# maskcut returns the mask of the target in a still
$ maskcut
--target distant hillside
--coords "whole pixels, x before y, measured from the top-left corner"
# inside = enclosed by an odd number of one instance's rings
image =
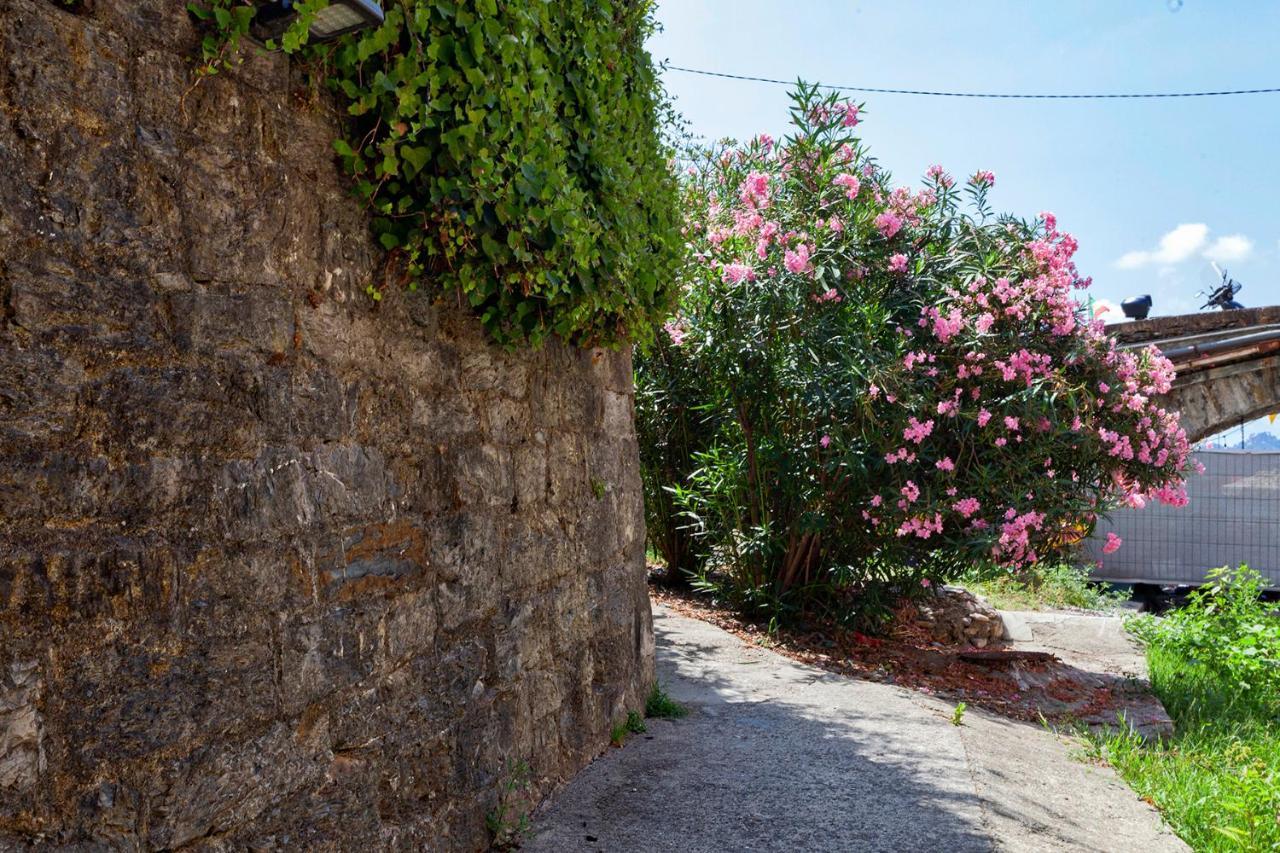
[[[1260,432],[1246,438],[1244,445],[1246,450],[1265,451],[1280,451],[1280,436],[1270,433]]]
[[[1237,436],[1233,442],[1230,438],[1220,437],[1209,443],[1208,449],[1220,451],[1240,451],[1271,452],[1280,451],[1280,437],[1272,433],[1260,432],[1247,437],[1242,448]]]

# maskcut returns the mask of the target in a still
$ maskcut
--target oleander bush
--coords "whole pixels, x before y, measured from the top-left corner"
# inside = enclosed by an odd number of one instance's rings
[[[1172,381],[1172,367],[1156,350],[1120,351],[1071,296],[1087,284],[1071,261],[1077,243],[1046,213],[1030,221],[992,213],[988,198],[995,176],[980,171],[962,183],[933,166],[919,189],[896,188],[856,135],[861,107],[802,85],[794,94],[789,136],[704,147],[688,153],[682,177],[686,255],[679,273],[680,303],[660,342],[637,360],[638,409],[652,545],[668,560],[743,608],[763,611],[813,605],[848,613],[851,596],[873,583],[911,586],[928,577],[946,577],[981,559],[1018,567],[1049,557],[1086,533],[1099,513],[1152,498],[1182,504],[1189,447],[1176,415],[1152,402]]]

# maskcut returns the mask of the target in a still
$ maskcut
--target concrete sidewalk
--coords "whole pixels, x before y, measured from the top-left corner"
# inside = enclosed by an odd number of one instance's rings
[[[949,851],[1013,850],[1170,851],[1187,849],[1110,769],[1085,764],[1068,756],[1077,747],[1040,728],[969,710],[961,727],[950,724],[952,705],[901,688],[834,675],[751,645],[716,627],[654,607],[659,676],[666,690],[692,712],[678,721],[648,720],[649,731],[601,757],[543,805],[525,851]]]

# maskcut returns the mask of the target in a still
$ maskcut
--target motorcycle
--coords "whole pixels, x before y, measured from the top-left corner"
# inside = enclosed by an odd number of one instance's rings
[[[1242,288],[1242,284],[1229,277],[1227,271],[1221,268],[1215,263],[1211,263],[1220,280],[1216,287],[1207,294],[1207,299],[1201,310],[1217,307],[1223,310],[1232,310],[1245,308],[1242,304],[1235,300],[1235,296]],[[1199,291],[1196,296],[1206,296],[1205,291]]]

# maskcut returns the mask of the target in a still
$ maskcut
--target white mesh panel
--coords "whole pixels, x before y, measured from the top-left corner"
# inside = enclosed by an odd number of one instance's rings
[[[1268,585],[1280,589],[1280,453],[1252,452],[1197,451],[1192,456],[1205,466],[1205,474],[1187,476],[1188,505],[1180,508],[1170,507],[1151,499],[1142,510],[1124,509],[1114,511],[1110,519],[1100,520],[1092,537],[1083,544],[1087,559],[1102,561],[1102,569],[1094,573],[1096,578],[1129,582],[1136,581],[1167,585],[1201,583],[1207,569],[1246,563],[1266,577]],[[1123,538],[1123,546],[1111,555],[1100,551],[1109,531]]]
[[[311,31],[317,38],[323,38],[335,33],[354,27],[358,27],[367,23],[367,18],[343,3],[335,3],[320,11],[312,24]]]

